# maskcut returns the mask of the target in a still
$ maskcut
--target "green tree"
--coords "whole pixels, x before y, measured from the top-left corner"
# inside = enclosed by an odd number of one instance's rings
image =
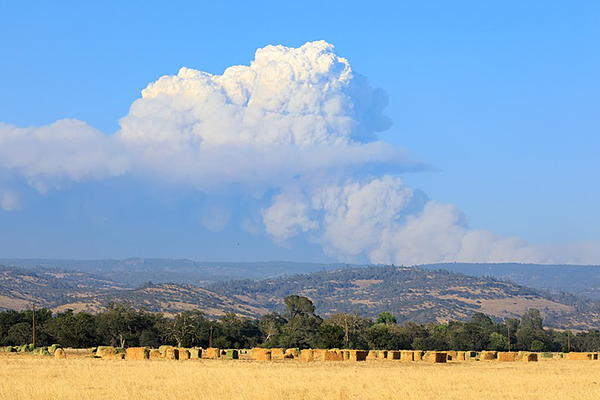
[[[287,342],[287,348],[295,347],[306,348],[316,347],[318,343],[318,330],[323,320],[315,314],[315,307],[311,300],[302,296],[292,295],[286,297],[284,301],[286,308],[286,323],[283,328],[284,342]]]
[[[539,310],[535,309],[529,309],[522,317],[519,327],[516,333],[517,345],[519,349],[526,350],[530,349],[533,341],[536,340],[543,342],[548,340],[543,328],[543,321]]]
[[[392,313],[388,312],[383,312],[378,315],[376,323],[379,324],[396,324],[396,318]]]
[[[201,338],[206,330],[201,328],[208,323],[203,313],[197,310],[192,311],[185,311],[177,314],[173,320],[165,324],[167,339],[171,339],[175,341],[178,347],[190,347],[194,345],[197,340]]]
[[[348,349],[368,349],[369,347],[364,335],[364,334],[369,327],[373,325],[372,320],[361,316],[357,311],[350,313],[337,313],[332,315],[323,322],[323,324],[336,326],[344,331],[344,337],[345,335],[346,324],[348,328]],[[345,342],[343,347],[346,347]]]
[[[55,342],[60,344],[65,347],[81,348],[93,346],[98,343],[96,329],[96,320],[94,315],[84,312],[75,313],[70,309],[59,313],[47,323],[46,328],[48,332],[55,340]]]
[[[508,341],[507,337],[497,332],[492,332],[489,337],[489,350],[503,351],[507,350],[508,345]]]
[[[538,340],[534,340],[531,342],[531,346],[530,350],[534,352],[542,352],[546,350],[546,346],[544,343],[544,342]]]
[[[258,324],[262,337],[263,343],[268,344],[272,343],[282,333],[283,327],[286,323],[286,319],[279,314],[275,312],[269,313],[262,316]]]
[[[11,326],[8,330],[6,340],[7,344],[15,346],[19,346],[24,344],[28,344],[32,342],[32,324],[25,322],[20,322]]]
[[[345,347],[344,338],[345,340],[345,331],[342,327],[335,325],[326,324],[322,324],[319,328],[319,347],[326,349],[337,348],[341,348]]]
[[[130,304],[124,303],[113,303],[108,304],[107,311],[98,315],[98,334],[112,345],[124,347],[128,340],[133,341],[136,335],[135,334],[137,326],[137,313]]]

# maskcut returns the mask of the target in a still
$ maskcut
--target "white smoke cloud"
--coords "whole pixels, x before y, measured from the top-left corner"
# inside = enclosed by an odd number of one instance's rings
[[[156,180],[209,194],[244,196],[260,207],[261,229],[278,244],[285,244],[289,238],[302,237],[321,245],[325,253],[341,260],[367,258],[370,262],[408,264],[449,261],[505,261],[542,262],[554,260],[546,249],[484,231],[469,229],[464,216],[456,207],[431,201],[421,192],[406,187],[398,177],[389,174],[370,176],[373,170],[401,171],[422,167],[400,150],[377,138],[377,133],[390,128],[391,122],[385,113],[388,98],[383,90],[372,88],[366,78],[354,72],[347,60],[337,55],[331,44],[319,40],[296,48],[269,46],[258,50],[250,66],[232,66],[219,76],[183,67],[177,75],[167,75],[148,85],[120,123],[120,130],[110,137],[78,120],[62,120],[44,127],[22,128],[0,123],[0,178],[21,178],[41,193],[87,180],[108,179],[124,175],[144,180]],[[234,215],[226,204],[209,203],[199,219],[203,225],[214,231],[225,229]],[[0,206],[6,210],[15,209],[19,203],[14,195],[4,192],[0,198]],[[256,232],[255,219],[245,218],[244,230]]]
[[[354,257],[366,254],[372,263],[414,264],[457,261],[470,262],[501,262],[506,261],[537,262],[548,261],[539,248],[515,238],[505,238],[487,231],[469,230],[465,217],[456,207],[427,200],[415,195],[414,191],[404,185],[400,179],[388,175],[362,183],[351,181],[343,184],[322,187],[314,190],[311,199],[297,193],[293,195],[283,194],[276,196],[271,207],[264,212],[267,232],[280,240],[284,240],[301,232],[312,231],[312,239],[321,244],[327,254],[348,261],[357,261]]]
[[[81,121],[70,119],[65,119],[46,126],[39,127],[19,128],[8,124],[0,123],[0,173],[11,174],[24,179],[31,186],[43,194],[51,187],[57,187],[91,178],[95,179],[123,174],[128,169],[128,160],[114,139],[105,135]]]

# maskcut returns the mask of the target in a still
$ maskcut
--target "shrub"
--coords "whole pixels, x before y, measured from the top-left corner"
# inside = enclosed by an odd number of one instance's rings
[[[546,345],[542,342],[538,340],[534,340],[531,342],[531,346],[530,348],[532,352],[542,352],[546,350]]]

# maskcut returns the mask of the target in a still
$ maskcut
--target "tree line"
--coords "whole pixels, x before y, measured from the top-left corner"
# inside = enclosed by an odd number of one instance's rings
[[[56,343],[64,347],[85,348],[103,345],[122,347],[148,346],[155,347],[165,344],[183,347],[253,348],[251,347],[381,349],[459,350],[538,351],[600,351],[600,330],[575,333],[545,328],[539,310],[530,308],[521,318],[512,318],[498,323],[483,313],[475,313],[468,322],[453,321],[446,323],[417,324],[410,322],[397,325],[395,315],[383,311],[375,320],[361,316],[358,312],[334,314],[324,318],[316,314],[314,304],[306,297],[291,295],[284,299],[285,311],[266,314],[257,319],[242,318],[230,312],[217,319],[209,319],[200,311],[186,311],[169,318],[161,314],[136,309],[126,303],[110,303],[104,312],[96,314],[68,310],[54,314],[48,309],[35,310],[35,346],[47,346]],[[33,310],[0,312],[0,344],[4,346],[17,346],[33,342]]]

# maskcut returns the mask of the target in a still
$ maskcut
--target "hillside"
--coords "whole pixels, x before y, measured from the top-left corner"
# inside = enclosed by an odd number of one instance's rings
[[[43,268],[57,268],[78,271],[98,276],[131,287],[137,287],[150,281],[156,283],[168,283],[191,284],[202,287],[221,281],[246,279],[257,280],[332,270],[346,267],[346,264],[327,264],[279,261],[259,262],[208,262],[180,259],[134,258],[119,260],[19,259],[0,259],[0,264],[28,269]],[[525,286],[549,291],[556,294],[563,292],[600,301],[600,266],[519,264],[515,263],[488,264],[484,263],[444,263],[416,266],[427,269],[443,269],[468,275],[481,277],[488,276],[513,282]]]
[[[312,299],[321,315],[356,311],[372,317],[383,311],[390,311],[401,321],[413,321],[421,323],[434,321],[467,320],[474,312],[481,312],[501,319],[521,316],[529,307],[542,310],[547,325],[562,328],[584,329],[600,327],[600,303],[587,300],[570,295],[556,295],[491,278],[467,276],[442,270],[430,270],[412,267],[374,266],[373,267],[351,268],[259,281],[238,281],[226,282],[210,286],[211,290],[233,297],[253,300],[256,305],[272,310],[282,309],[281,299],[290,294],[301,294]]]
[[[354,267],[260,280],[236,280],[214,283],[204,288],[193,285],[176,283],[146,284],[135,288],[84,272],[54,268],[42,268],[28,269],[0,266],[0,309],[24,309],[32,304],[58,311],[69,309],[94,312],[102,310],[110,301],[126,301],[139,308],[171,315],[187,310],[198,309],[213,318],[228,312],[254,318],[270,311],[281,311],[283,298],[291,294],[300,294],[312,298],[320,315],[357,311],[364,315],[373,317],[383,311],[392,311],[400,321],[414,321],[420,323],[436,321],[467,320],[474,312],[482,312],[498,319],[521,316],[528,308],[536,308],[542,311],[547,325],[558,328],[585,329],[600,327],[600,303],[572,295],[551,293],[488,277],[474,277],[442,270],[432,270],[423,268],[386,266]]]
[[[95,311],[101,307],[97,300],[97,296],[108,293],[117,293],[127,287],[105,278],[77,271],[64,270],[55,268],[49,269],[40,268],[26,269],[0,265],[0,309],[9,309],[20,310],[30,307],[33,303],[38,307],[42,307],[59,310],[66,308]]]
[[[218,317],[226,313],[231,312],[244,317],[257,317],[268,312],[267,309],[255,303],[251,303],[235,297],[231,298],[208,290],[191,285],[171,284],[148,284],[136,289],[107,294],[97,297],[101,304],[107,304],[111,301],[126,302],[131,303],[134,307],[152,312],[161,312],[169,316],[173,316],[179,312],[193,310],[200,310],[210,317]]]
[[[445,263],[441,264],[422,265],[421,268],[432,269],[442,269],[473,276],[489,276],[518,283],[522,285],[547,290],[554,293],[565,292],[587,297],[596,300],[600,300],[600,266],[594,265],[544,265],[534,264],[500,263],[493,264],[487,263]]]
[[[5,309],[23,310],[33,305],[59,311],[70,309],[77,311],[97,312],[103,310],[109,302],[113,301],[130,303],[137,308],[173,315],[182,311],[197,309],[212,317],[217,317],[227,312],[233,312],[241,316],[255,317],[265,313],[266,309],[252,305],[240,300],[232,300],[207,290],[191,285],[162,284],[158,285],[150,284],[134,289],[110,280],[82,272],[55,268],[47,269],[42,268],[28,269],[0,266],[0,310]]]

